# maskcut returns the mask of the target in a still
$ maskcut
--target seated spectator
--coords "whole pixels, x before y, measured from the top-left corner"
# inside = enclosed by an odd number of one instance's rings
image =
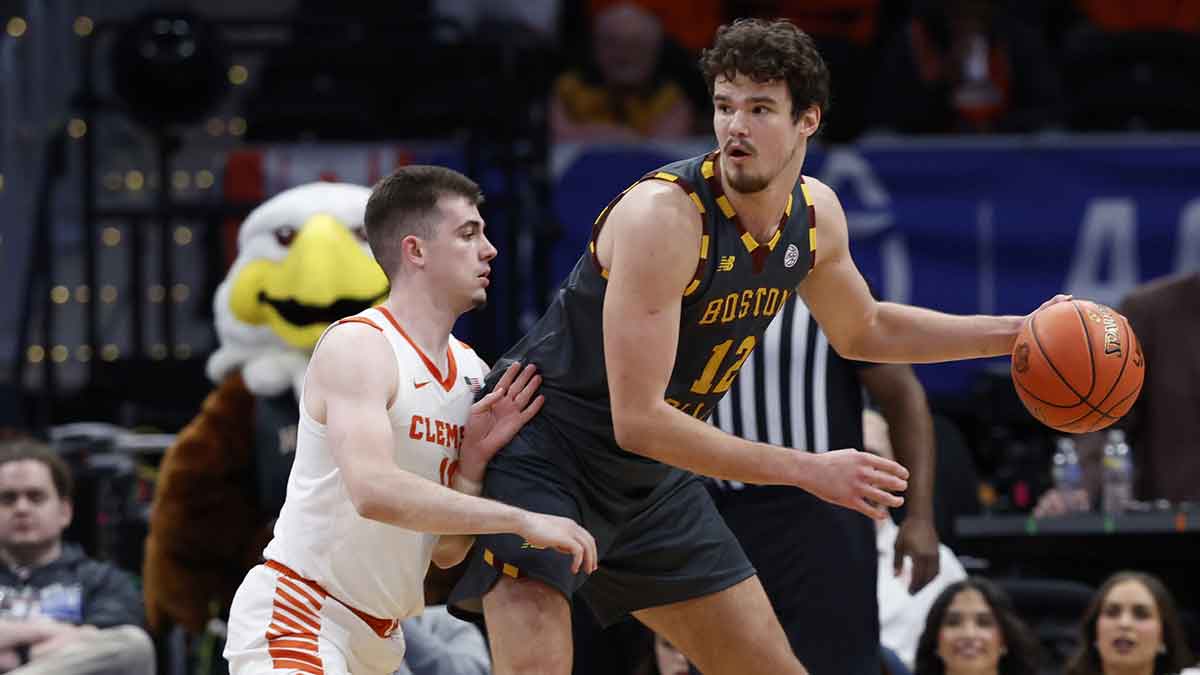
[[[634,671],[634,675],[687,675],[693,671],[687,657],[663,637],[651,631],[647,630],[651,637],[643,664]]]
[[[444,605],[426,606],[423,614],[403,620],[402,627],[406,648],[402,668],[394,675],[490,675],[491,663],[488,647],[480,630],[473,624],[451,616]]]
[[[1136,2],[1115,2],[1111,0],[1076,0],[1075,5],[1091,23],[1101,30],[1112,33],[1142,31],[1191,33],[1200,34],[1200,0],[1140,0]]]
[[[1200,330],[1200,304],[1194,300],[1200,296],[1200,272],[1153,280],[1132,290],[1117,309],[1128,319],[1141,345],[1145,363],[1145,378],[1141,394],[1131,410],[1116,426],[1125,428],[1135,467],[1135,498],[1145,501],[1164,499],[1177,502],[1200,499],[1200,454],[1191,449],[1190,443],[1200,437],[1200,417],[1194,413],[1200,408],[1200,381],[1193,375],[1200,366],[1200,354],[1189,341],[1177,339],[1182,335],[1192,335]],[[1041,496],[1034,516],[1045,517],[1086,510],[1099,503],[1101,479],[1100,470],[1105,431],[1076,437],[1086,494],[1063,494],[1052,490]]]
[[[0,671],[15,675],[48,675],[56,672],[77,675],[154,675],[155,654],[152,642],[143,628],[143,610],[140,596],[130,576],[109,564],[88,559],[78,546],[64,543],[60,537],[72,520],[72,481],[68,467],[50,447],[30,441],[9,441],[0,445]]]
[[[1008,597],[988,580],[978,577],[970,577],[946,587],[933,603],[917,648],[915,675],[1037,675],[1040,649],[1029,629],[1016,614]]]
[[[1041,129],[1057,121],[1059,101],[1058,83],[1043,38],[1000,12],[987,0],[918,1],[914,14],[885,51],[870,108],[873,126],[908,133],[1020,132]]]
[[[912,670],[918,642],[931,606],[940,593],[951,584],[967,578],[965,570],[953,552],[946,545],[939,545],[939,562],[937,575],[915,593],[911,593],[912,569],[911,559],[906,558],[900,573],[896,574],[895,557],[895,545],[899,528],[891,519],[875,521],[878,556],[877,592],[882,646],[896,654],[908,670]],[[895,459],[888,433],[888,425],[883,416],[872,410],[863,410],[863,449],[889,459]]]
[[[1194,663],[1174,600],[1160,580],[1147,573],[1127,571],[1110,576],[1101,586],[1082,619],[1080,649],[1069,661],[1065,671],[1066,675],[1175,675]]]
[[[832,142],[842,142],[850,140],[862,132],[866,119],[867,98],[874,75],[878,68],[879,51],[877,39],[883,20],[880,0],[729,0],[730,15],[735,17],[784,18],[790,20],[813,38],[832,75],[832,114],[823,115],[820,139]]]
[[[663,43],[662,27],[654,15],[635,5],[626,3],[608,8],[598,15],[594,23],[592,56],[595,67],[565,72],[554,84],[550,105],[550,120],[553,137],[557,141],[634,140],[641,138],[675,138],[687,136],[692,132],[695,117],[692,106],[680,85],[661,76],[659,64]]]
[[[674,0],[634,0],[634,4],[654,14],[661,22],[666,33],[693,57],[698,56],[701,50],[710,47],[717,29],[724,21],[726,17],[722,0],[691,0],[685,3]],[[595,18],[611,7],[623,4],[629,4],[629,0],[587,0],[588,10],[591,17]]]

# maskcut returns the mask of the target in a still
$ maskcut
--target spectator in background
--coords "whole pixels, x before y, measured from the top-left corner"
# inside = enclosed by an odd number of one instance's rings
[[[946,545],[938,544],[939,560],[935,576],[926,585],[913,589],[913,565],[908,560],[898,571],[895,563],[896,545],[899,529],[891,519],[875,521],[878,558],[877,594],[878,599],[881,645],[898,656],[908,671],[913,669],[917,646],[930,608],[937,597],[948,585],[965,579],[967,575],[954,553]],[[894,459],[887,421],[881,414],[872,410],[863,410],[863,449],[889,459]]]
[[[1128,571],[1110,576],[1102,585],[1082,618],[1080,649],[1069,661],[1065,671],[1066,675],[1175,675],[1194,663],[1175,603],[1170,593],[1159,579],[1147,573]]]
[[[823,139],[836,142],[848,141],[860,134],[865,126],[867,97],[878,66],[879,52],[877,40],[883,19],[880,0],[731,0],[727,3],[731,17],[787,18],[813,37],[830,70],[832,77],[832,107],[837,113],[826,117],[821,134]]]
[[[486,642],[479,628],[474,625],[451,616],[444,605],[426,606],[422,614],[401,621],[406,646],[403,665],[394,675],[489,675],[491,671],[491,662]]]
[[[998,10],[996,0],[919,0],[910,21],[903,26],[887,48],[869,109],[874,127],[906,133],[1032,132],[1057,122],[1059,99],[1057,79],[1042,38]]]
[[[1040,657],[1038,644],[1026,624],[1018,617],[1008,596],[988,580],[978,577],[970,577],[946,587],[931,606],[917,649],[915,675],[1037,675]]]
[[[592,56],[595,67],[567,71],[554,84],[550,106],[551,130],[555,141],[636,140],[642,138],[677,138],[692,133],[695,120],[693,107],[679,83],[662,77],[659,66],[663,43],[662,25],[653,14],[631,3],[623,3],[606,9],[596,17],[593,28]]]
[[[691,665],[686,656],[662,636],[646,629],[642,632],[647,634],[646,645],[643,649],[647,653],[643,660],[642,664],[633,671],[633,675],[687,675],[692,672]]]
[[[1116,2],[1112,0],[1075,0],[1076,7],[1096,28],[1108,32],[1150,31],[1200,34],[1200,0],[1140,0],[1136,2]]]
[[[1200,271],[1155,280],[1137,287],[1126,296],[1118,311],[1128,319],[1141,345],[1146,367],[1143,388],[1134,408],[1116,425],[1125,429],[1135,465],[1135,497],[1141,500],[1165,499],[1176,502],[1200,499],[1200,454],[1194,451],[1193,441],[1200,438],[1200,364],[1200,354],[1192,340],[1180,338],[1200,333]],[[1063,494],[1054,489],[1044,493],[1035,509],[1035,516],[1045,517],[1086,509],[1099,502],[1103,448],[1106,431],[1075,437],[1084,477],[1086,494]]]
[[[590,16],[594,19],[614,6],[633,4],[655,15],[660,21],[666,33],[685,50],[694,57],[699,55],[701,50],[710,46],[717,29],[728,18],[722,0],[690,0],[686,2],[673,0],[588,0],[587,4]]]
[[[154,675],[155,655],[153,644],[143,628],[143,611],[140,595],[131,577],[113,566],[88,559],[78,546],[62,543],[61,534],[72,521],[72,481],[68,467],[50,447],[31,441],[9,441],[0,445],[0,671],[14,675],[49,675],[57,672],[78,675]]]

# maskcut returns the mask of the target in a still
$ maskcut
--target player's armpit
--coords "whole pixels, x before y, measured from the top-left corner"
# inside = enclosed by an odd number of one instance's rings
[[[638,453],[652,409],[665,405],[664,397],[676,356],[682,297],[699,261],[701,226],[699,214],[684,192],[674,185],[652,181],[638,185],[613,207],[598,241],[598,258],[609,274],[603,312],[604,346],[615,432],[619,445]]]

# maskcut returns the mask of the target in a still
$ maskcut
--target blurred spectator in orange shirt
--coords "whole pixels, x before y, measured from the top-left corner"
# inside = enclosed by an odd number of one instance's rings
[[[1135,2],[1128,0],[1076,0],[1077,8],[1098,28],[1107,32],[1153,31],[1200,33],[1200,0],[1139,0]]]
[[[1023,132],[1039,129],[1057,123],[1059,102],[1058,80],[1042,37],[997,9],[997,0],[926,0],[917,4],[912,18],[893,39],[886,52],[870,107],[874,126],[909,133]]]
[[[648,11],[631,3],[622,3],[608,8],[596,17],[593,27],[592,52],[593,67],[571,70],[558,77],[554,85],[550,108],[551,128],[555,141],[632,140],[645,137],[670,138],[686,136],[692,132],[695,118],[693,106],[678,83],[664,76],[659,66],[664,37],[661,22]]]

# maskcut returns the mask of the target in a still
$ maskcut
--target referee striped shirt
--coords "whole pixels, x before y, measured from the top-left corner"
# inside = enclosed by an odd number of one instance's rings
[[[832,347],[804,304],[793,296],[784,309],[770,324],[759,346],[743,365],[730,391],[713,411],[712,422],[724,431],[746,439],[817,452],[850,447],[861,449],[863,393],[856,370],[870,364],[842,359]]]

